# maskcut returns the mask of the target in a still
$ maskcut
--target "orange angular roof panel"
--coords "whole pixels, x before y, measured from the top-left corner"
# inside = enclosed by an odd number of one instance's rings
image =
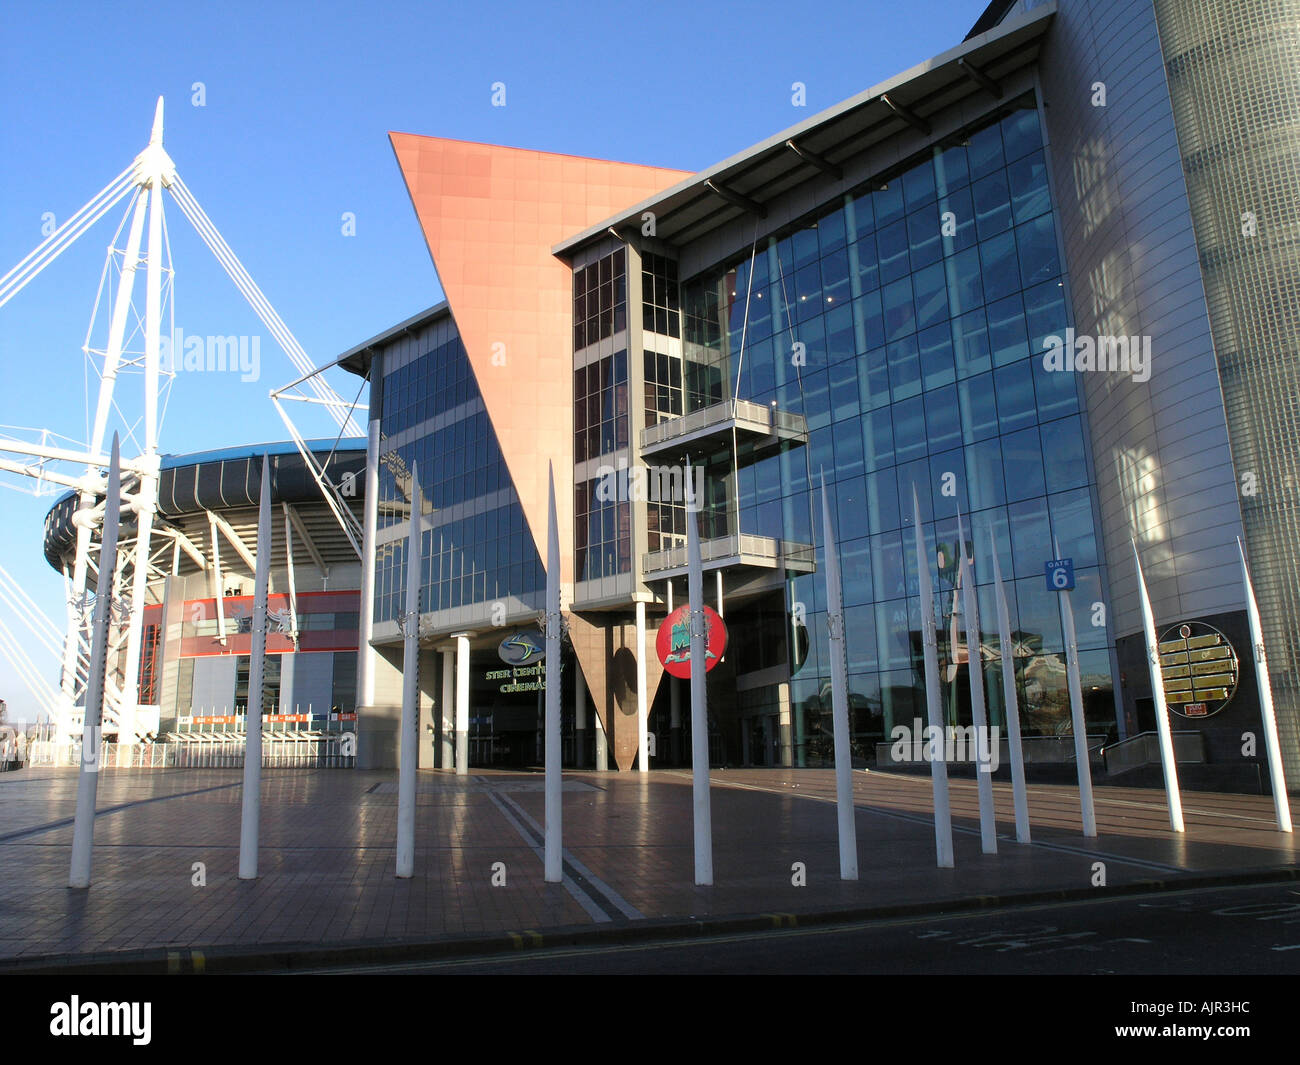
[[[554,460],[564,582],[572,582],[572,273],[550,250],[559,241],[683,180],[687,172],[393,132],[390,140],[541,558],[545,559],[548,460]]]

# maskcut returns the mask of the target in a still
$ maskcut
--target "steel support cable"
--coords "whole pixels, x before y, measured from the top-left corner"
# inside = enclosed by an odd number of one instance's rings
[[[47,709],[58,706],[58,700],[53,687],[44,677],[3,619],[0,619],[0,646],[20,677],[36,697],[46,705]]]
[[[72,216],[43,242],[0,279],[0,286],[4,286],[15,276],[24,270],[29,264],[63,236],[70,229],[79,225],[84,216],[95,209],[98,202],[106,196],[113,195],[120,191],[120,187],[128,187],[133,183],[130,179],[134,164],[116,177]]]
[[[324,476],[323,472],[296,427],[278,399],[273,396],[272,401],[289,431],[294,443],[322,493],[324,499],[359,559],[363,557],[363,551],[358,541],[358,536],[363,536],[362,527],[348,507],[342,505],[336,489]]]
[[[173,184],[173,192],[183,211],[258,315],[271,331],[296,367],[303,373],[315,368],[234,253],[183,182],[178,177]],[[336,397],[332,398],[341,406],[342,401]]]
[[[6,601],[32,632],[34,636],[56,655],[63,656],[62,635],[54,624],[31,599],[14,578],[4,568],[0,566],[0,598]]]
[[[300,372],[308,373],[319,369],[311,360],[211,221],[181,178],[176,176],[170,187],[183,212],[203,238],[252,307],[270,330]],[[324,402],[337,423],[353,436],[361,435],[360,429],[352,419],[343,401],[329,384],[313,376],[309,381],[314,392]]]
[[[128,194],[134,186],[128,170],[52,234],[39,246],[0,280],[0,305],[1,307],[92,226],[109,210]]]

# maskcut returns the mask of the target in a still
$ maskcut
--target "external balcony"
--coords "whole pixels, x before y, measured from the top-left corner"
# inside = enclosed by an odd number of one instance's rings
[[[729,400],[677,417],[671,417],[643,430],[640,437],[641,458],[677,461],[689,456],[714,452],[721,446],[730,446],[733,436],[738,446],[750,443],[751,447],[737,447],[741,454],[759,457],[769,448],[781,445],[799,446],[808,444],[807,420],[800,415],[744,400]]]
[[[700,547],[703,570],[729,569],[736,567],[753,567],[759,569],[810,573],[815,570],[814,545],[743,533],[701,540]],[[644,553],[643,565],[646,580],[659,580],[679,577],[687,574],[687,548],[684,542],[668,548]]]

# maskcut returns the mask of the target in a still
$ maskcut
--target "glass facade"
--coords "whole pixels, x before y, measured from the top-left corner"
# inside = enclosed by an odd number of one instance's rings
[[[627,301],[626,268],[626,251],[619,250],[574,273],[574,346],[577,350],[626,329]]]
[[[1073,558],[1078,586],[1072,594],[1088,718],[1103,733],[1114,721],[1107,627],[1093,605],[1104,600],[1086,441],[1073,373],[1044,371],[1041,340],[1069,325],[1037,112],[1029,100],[796,225],[757,243],[748,255],[685,284],[683,299],[688,411],[705,403],[690,398],[692,378],[717,396],[728,379],[737,397],[806,416],[809,445],[736,465],[740,532],[809,543],[822,540],[810,489],[824,474],[840,537],[854,739],[862,750],[925,712],[912,499],[918,497],[928,559],[959,540],[958,513],[974,558],[987,661],[999,652],[991,582],[995,549],[1007,588],[1024,730],[1029,735],[1069,732],[1070,718],[1058,603],[1045,584],[1044,563],[1056,555]],[[817,573],[790,579],[788,609],[805,620],[810,645],[791,682],[797,764],[816,764],[830,728],[828,642],[820,556]],[[939,577],[935,591],[949,720],[969,720],[965,647],[946,636],[954,610],[954,583]],[[1001,722],[1002,696],[997,661],[985,673],[992,724]]]
[[[432,613],[514,597],[539,607],[545,585],[542,565],[460,338],[455,336],[385,374],[382,403],[374,621],[395,621],[404,612],[406,537],[413,469],[418,469],[424,512],[421,612]]]
[[[586,266],[573,270],[574,355],[574,552],[576,581],[586,581],[630,573],[632,560],[631,511],[626,491],[611,492],[611,471],[627,467],[631,426],[629,368],[627,348],[627,249],[620,247]],[[609,352],[610,345],[623,345],[617,350]]]

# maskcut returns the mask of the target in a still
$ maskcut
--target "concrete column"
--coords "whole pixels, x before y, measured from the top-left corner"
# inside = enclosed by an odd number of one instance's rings
[[[792,732],[792,708],[790,698],[790,688],[788,684],[783,683],[778,686],[779,709],[778,714],[779,744],[779,764],[784,767],[791,767],[793,763]]]
[[[636,604],[636,634],[638,746],[638,768],[641,773],[649,772],[647,684],[645,603],[639,600]]]
[[[741,730],[742,764],[747,767],[751,765],[750,734],[752,723],[751,719],[742,717],[740,720]]]
[[[575,701],[575,739],[574,764],[576,768],[582,768],[585,758],[585,748],[587,709],[586,689],[585,682],[575,657],[574,667]]]
[[[596,735],[595,739],[596,747],[595,753],[596,759],[596,771],[601,772],[608,772],[608,750],[607,739],[599,713],[593,715],[595,721]]]
[[[438,752],[437,719],[439,708],[432,682],[434,667],[438,657],[435,651],[422,648],[419,654],[419,676],[421,682],[417,691],[418,721],[418,769],[436,769]]]
[[[682,744],[681,710],[680,701],[680,685],[678,679],[669,674],[668,679],[670,702],[670,749],[671,761],[674,766],[679,766],[681,762]]]
[[[451,647],[441,648],[442,660],[441,668],[442,680],[442,696],[439,708],[441,757],[439,763],[442,769],[455,769],[454,712],[455,688],[455,649]]]
[[[455,726],[456,774],[467,775],[468,769],[470,666],[470,653],[469,634],[461,633],[454,636],[456,643],[456,709]]]

